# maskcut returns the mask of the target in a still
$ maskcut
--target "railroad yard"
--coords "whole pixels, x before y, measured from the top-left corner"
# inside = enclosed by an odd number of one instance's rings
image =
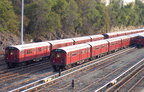
[[[0,9],[1,14],[0,23],[1,28],[0,29],[0,92],[144,92],[144,22],[144,0],[89,0],[33,0],[1,0],[0,3],[1,8]]]
[[[83,64],[64,71],[58,72],[54,72],[49,62],[43,61],[23,66],[10,69],[7,68],[5,63],[4,60],[0,60],[0,92],[9,92],[7,91],[16,92],[91,92],[95,91],[110,92],[143,92],[144,90],[143,78],[144,74],[143,68],[144,56],[144,48],[138,49],[134,47],[124,49],[99,58],[97,59]]]

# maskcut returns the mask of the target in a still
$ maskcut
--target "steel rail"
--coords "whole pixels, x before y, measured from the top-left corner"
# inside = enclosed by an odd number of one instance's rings
[[[144,61],[144,59],[143,59],[137,63],[124,72],[117,77],[107,83],[101,87],[95,90],[94,92],[100,92],[104,89],[110,84],[111,84],[111,82],[116,80],[116,82],[119,78],[123,76],[132,69],[139,64]]]
[[[76,70],[75,69],[75,68],[70,69],[62,72],[61,74],[63,75],[59,77],[59,73],[56,74],[43,79],[37,81],[24,86],[18,88],[10,91],[11,92],[15,92],[19,91],[24,90],[26,91],[31,90],[35,88],[39,88],[47,84],[49,84],[55,82],[56,82],[57,79],[60,79],[67,75],[73,74],[74,72],[79,71],[84,69],[85,67],[82,66],[84,65],[81,65],[83,68]],[[90,67],[95,65],[103,61],[107,60],[111,60],[113,56],[114,57],[115,57],[120,54],[126,52],[124,51],[121,52],[114,55],[110,56],[109,57],[102,60],[96,62],[92,64],[90,64],[86,67]],[[52,80],[45,83],[41,83],[42,81],[49,80],[49,79],[53,79]],[[74,71],[70,73],[69,74],[70,71]]]
[[[144,70],[144,68],[142,68],[144,65],[142,65],[139,67],[143,69],[139,70],[138,71],[139,68],[135,70],[136,72],[133,71],[133,72],[128,75],[118,83],[121,84],[122,82],[122,85],[121,85],[117,88],[116,89],[114,92],[118,92],[121,88],[129,82],[135,77],[142,71]],[[115,86],[118,85],[117,83]],[[107,90],[107,92],[108,92],[108,91]]]
[[[144,76],[140,76],[142,77],[135,83],[136,84],[132,86],[127,92],[131,92],[136,86],[137,85],[144,79]]]

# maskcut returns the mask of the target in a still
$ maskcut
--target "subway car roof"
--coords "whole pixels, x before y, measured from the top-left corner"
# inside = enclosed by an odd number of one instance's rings
[[[51,45],[47,42],[39,42],[37,43],[32,43],[20,45],[10,46],[6,48],[8,48],[21,50],[33,48],[38,47],[44,46],[48,46]]]
[[[130,38],[132,37],[128,36],[120,36],[119,38],[123,39]]]
[[[69,42],[73,42],[73,40],[69,38],[67,39],[62,39],[58,40],[48,41],[50,43],[54,45],[56,44],[60,44]]]
[[[112,42],[121,40],[121,38],[119,37],[113,37],[115,38],[104,39],[107,40],[108,42]]]
[[[144,32],[140,32],[142,33],[136,33],[139,35],[143,35],[144,33]]]
[[[87,43],[90,44],[92,46],[104,44],[108,44],[108,41],[104,40],[100,40],[98,41],[91,42]]]
[[[137,34],[130,34],[126,36],[134,37],[137,37],[139,35]]]
[[[90,37],[88,36],[83,36],[81,37],[71,38],[69,39],[73,39],[75,41],[83,40],[90,39]]]
[[[113,33],[106,33],[103,35],[110,35],[108,36],[113,35],[117,35],[119,33],[115,32]]]
[[[90,45],[88,44],[80,44],[71,46],[66,47],[62,47],[57,49],[54,49],[54,51],[57,50],[62,50],[66,52],[76,51],[80,49],[89,48],[90,48]]]
[[[98,35],[91,35],[88,37],[94,38],[105,37],[101,34],[96,34]]]
[[[120,32],[116,32],[119,33],[125,33],[125,31],[118,31]]]
[[[144,34],[141,34],[137,37],[144,37]]]

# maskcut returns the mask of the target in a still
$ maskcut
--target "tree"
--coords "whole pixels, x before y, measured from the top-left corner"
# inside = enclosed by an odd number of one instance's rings
[[[46,1],[42,0],[44,1],[40,0],[36,0],[38,1],[35,1],[27,5],[25,11],[26,9],[26,15],[30,20],[30,21],[27,28],[27,32],[28,34],[32,34],[36,36],[36,37],[45,33],[46,32],[55,31],[56,29],[60,29],[61,25],[60,23],[60,19],[59,15],[52,11],[52,7],[56,4],[56,1],[52,0],[44,0]]]
[[[19,33],[18,28],[19,30],[19,23],[17,15],[15,14],[13,9],[12,2],[8,0],[0,0],[0,31],[10,31],[14,33]]]

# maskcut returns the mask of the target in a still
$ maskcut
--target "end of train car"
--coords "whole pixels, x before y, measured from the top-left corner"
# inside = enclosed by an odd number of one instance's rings
[[[48,59],[48,57],[50,54],[50,44],[47,42],[41,42],[37,43],[33,43],[21,45],[10,46],[5,49],[5,61],[7,64],[9,68],[11,68],[16,67],[20,65],[24,65],[32,62],[39,61],[43,59]]]

